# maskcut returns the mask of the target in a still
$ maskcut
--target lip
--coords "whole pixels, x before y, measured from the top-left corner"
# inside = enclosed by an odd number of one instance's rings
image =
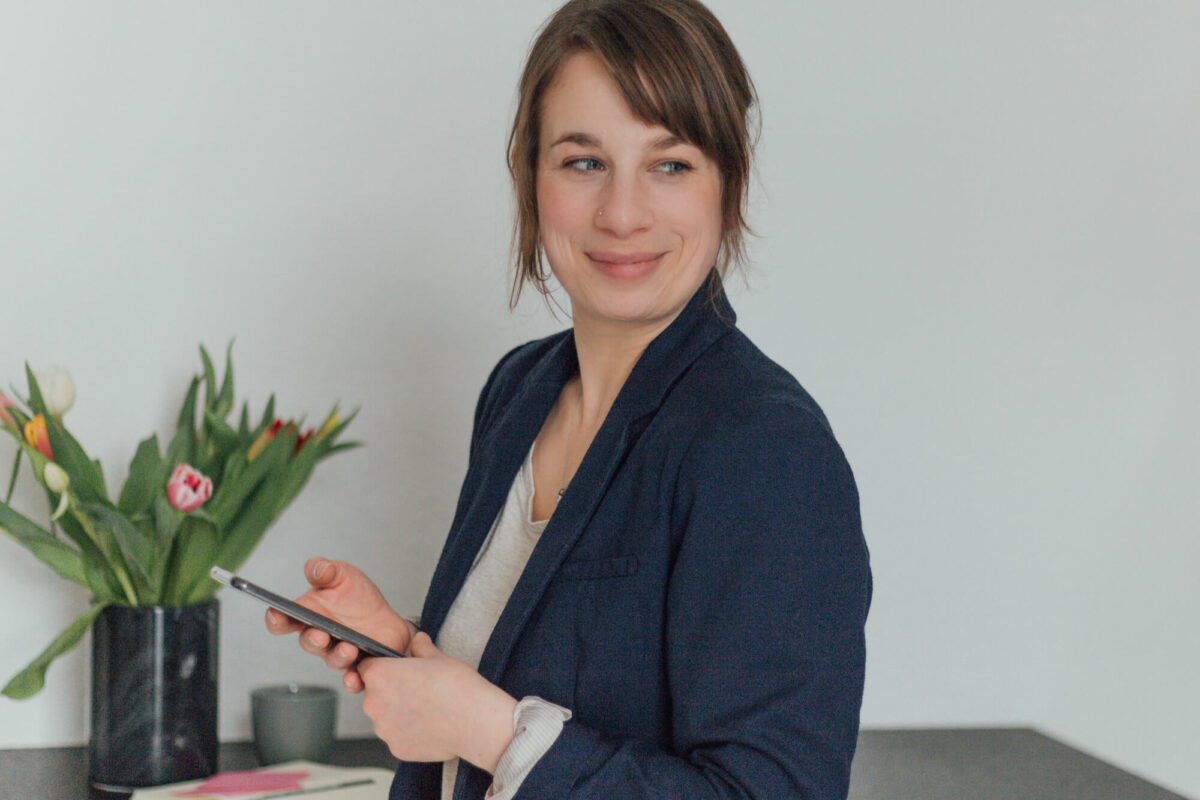
[[[611,277],[626,279],[641,277],[653,271],[658,265],[666,254],[665,252],[654,252],[624,253],[608,251],[593,251],[586,254],[589,259],[600,271]]]

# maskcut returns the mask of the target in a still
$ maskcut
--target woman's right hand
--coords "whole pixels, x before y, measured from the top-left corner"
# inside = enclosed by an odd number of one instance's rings
[[[415,628],[391,608],[376,585],[359,569],[345,562],[315,557],[306,561],[304,573],[312,588],[297,599],[297,603],[335,620],[402,653],[407,652]],[[343,686],[354,694],[363,690],[363,683],[355,668],[360,653],[352,643],[335,641],[328,633],[292,619],[273,608],[266,611],[266,627],[270,633],[281,635],[299,632],[300,648],[322,658],[328,667],[343,672]]]

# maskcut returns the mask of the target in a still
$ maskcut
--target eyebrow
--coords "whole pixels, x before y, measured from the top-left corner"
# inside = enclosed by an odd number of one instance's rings
[[[553,141],[547,149],[551,149],[559,145],[568,143],[586,147],[601,147],[600,141],[592,135],[581,132],[567,132]],[[655,140],[647,147],[647,151],[658,151],[668,149],[677,145],[688,144],[685,140],[673,134],[667,134]]]

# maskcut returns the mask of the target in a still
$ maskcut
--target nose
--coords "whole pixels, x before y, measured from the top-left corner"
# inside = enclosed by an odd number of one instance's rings
[[[595,220],[595,225],[619,238],[626,238],[649,227],[653,219],[653,208],[647,191],[635,175],[614,175],[600,195]]]

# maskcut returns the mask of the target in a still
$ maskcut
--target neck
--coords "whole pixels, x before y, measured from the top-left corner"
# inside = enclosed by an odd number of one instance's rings
[[[602,422],[628,377],[647,346],[673,321],[673,317],[637,325],[592,324],[588,319],[575,318],[574,339],[579,366],[578,387],[578,399],[584,426],[596,427]]]

